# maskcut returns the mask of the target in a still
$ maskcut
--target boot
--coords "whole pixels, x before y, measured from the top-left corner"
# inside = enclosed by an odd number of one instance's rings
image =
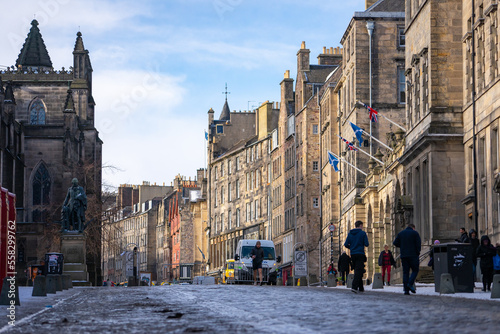
[[[488,283],[487,286],[487,291],[491,291],[491,283]]]

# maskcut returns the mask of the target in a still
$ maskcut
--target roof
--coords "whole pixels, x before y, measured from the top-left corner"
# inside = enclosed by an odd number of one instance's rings
[[[310,65],[310,70],[304,72],[306,82],[311,83],[324,83],[329,74],[336,68],[339,66],[337,65]]]
[[[226,100],[219,118],[219,120],[230,120],[230,110],[228,105],[227,98]]]
[[[52,63],[38,27],[38,21],[34,19],[31,23],[32,26],[30,30],[16,62],[16,66],[29,67],[45,67],[52,68]]]
[[[366,10],[366,12],[405,12],[405,5],[404,0],[379,0]]]

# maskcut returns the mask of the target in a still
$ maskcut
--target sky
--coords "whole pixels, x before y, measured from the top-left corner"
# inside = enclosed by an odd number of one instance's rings
[[[96,102],[96,127],[103,142],[103,185],[116,186],[123,184],[140,184],[144,181],[169,184],[177,174],[194,178],[197,169],[206,167],[206,144],[204,133],[207,127],[207,111],[213,107],[216,119],[220,114],[225,97],[223,93],[226,82],[229,91],[228,100],[231,111],[253,109],[266,100],[280,101],[280,83],[286,70],[290,70],[292,79],[296,77],[296,54],[303,40],[311,51],[310,60],[314,64],[323,47],[337,47],[355,11],[364,11],[365,1],[311,0],[305,1],[215,0],[32,0],[9,1],[9,11],[0,13],[0,24],[3,32],[0,36],[0,67],[14,65],[34,17],[38,20],[40,29],[55,69],[72,66],[73,58],[72,54],[77,32],[81,30],[85,48],[89,50],[93,69],[93,95]]]

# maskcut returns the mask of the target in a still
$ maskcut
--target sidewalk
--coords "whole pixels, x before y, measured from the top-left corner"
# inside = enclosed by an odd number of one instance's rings
[[[15,313],[15,321],[16,325],[26,322],[31,318],[50,309],[56,305],[80,293],[89,287],[77,287],[67,290],[60,291],[55,294],[49,294],[45,297],[33,297],[32,294],[33,287],[19,287],[19,292],[20,306],[16,306]],[[11,327],[8,324],[9,318],[7,318],[8,313],[7,306],[1,305],[0,308],[0,333],[8,332]]]
[[[480,300],[489,300],[493,301],[500,302],[500,298],[492,299],[490,292],[485,292],[481,291],[482,287],[482,283],[475,282],[475,286],[474,293],[464,293],[446,294],[442,295],[438,292],[435,292],[435,284],[416,284],[417,289],[416,291],[416,295],[441,296],[459,298],[475,299]],[[395,284],[397,285],[385,286],[384,285],[383,289],[372,289],[372,285],[364,286],[365,291],[370,291],[382,293],[394,293],[403,294],[403,284]],[[336,286],[328,289],[347,289],[347,286]]]

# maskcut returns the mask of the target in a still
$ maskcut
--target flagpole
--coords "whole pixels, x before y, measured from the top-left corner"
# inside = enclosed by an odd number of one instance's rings
[[[356,151],[359,151],[363,153],[382,165],[384,165],[384,163],[380,160],[376,158],[370,154],[366,152],[359,147],[355,145],[355,144],[351,142],[352,146],[358,150]],[[344,139],[341,136],[337,135],[340,139]]]
[[[348,162],[344,159],[336,155],[332,152],[330,152],[332,155],[340,161],[344,162],[345,163],[359,172],[366,176],[367,176],[367,173],[364,172],[360,169]]]
[[[362,130],[365,134],[370,136],[370,138],[372,138],[380,144],[391,151],[392,153],[393,151],[393,149],[376,138],[366,132],[367,131]]]
[[[378,113],[377,114],[377,115],[382,117],[388,121],[402,130],[406,132],[407,131],[405,127],[402,126],[394,121],[393,121],[387,117],[382,114]],[[364,108],[364,103],[360,101],[356,101],[359,103],[363,105]]]

